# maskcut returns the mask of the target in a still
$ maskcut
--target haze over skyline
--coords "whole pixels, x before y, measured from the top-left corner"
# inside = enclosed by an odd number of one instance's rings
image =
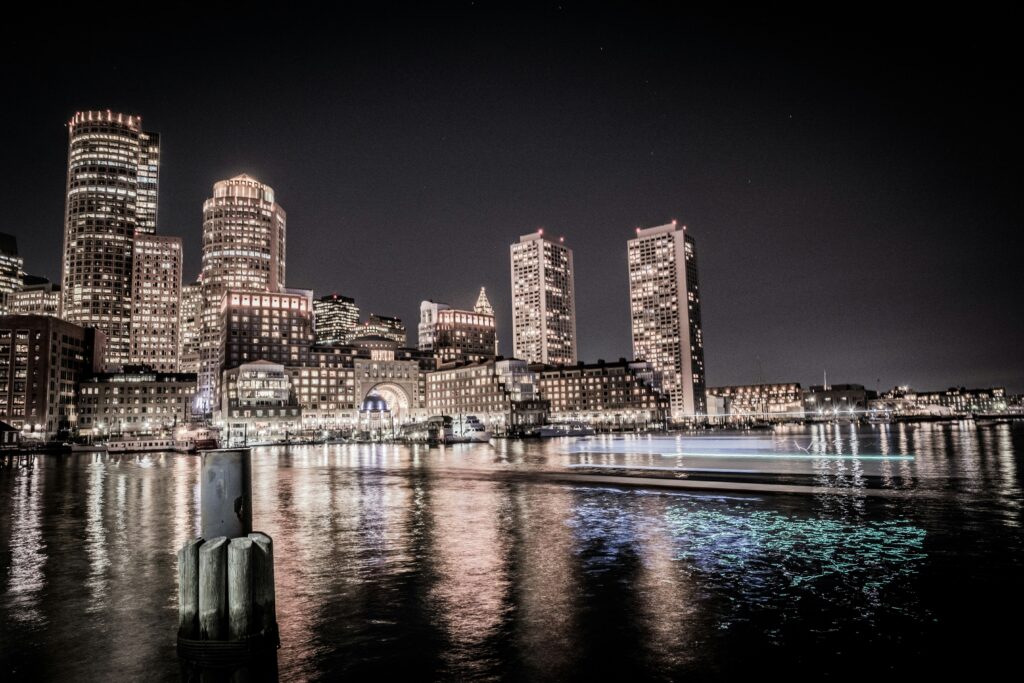
[[[497,312],[501,353],[512,353],[508,245],[539,227],[564,238],[575,254],[579,356],[587,361],[631,356],[625,246],[635,229],[680,220],[695,235],[701,283],[708,385],[800,381],[860,382],[872,389],[907,383],[921,389],[997,385],[1024,391],[1019,265],[1009,240],[1022,215],[1017,186],[1020,140],[1007,90],[1010,63],[996,42],[975,37],[957,54],[941,50],[943,37],[858,31],[804,34],[779,24],[738,28],[709,20],[622,14],[618,22],[589,17],[570,7],[511,17],[459,5],[460,14],[352,16],[340,25],[283,22],[269,40],[244,22],[226,34],[168,22],[155,30],[145,53],[76,49],[73,27],[16,37],[5,49],[4,75],[20,106],[3,108],[4,130],[12,130],[2,171],[6,211],[0,230],[16,235],[29,272],[59,279],[67,136],[62,124],[77,110],[110,109],[143,116],[144,128],[160,133],[162,146],[159,233],[184,237],[187,282],[199,272],[203,205],[216,181],[245,172],[272,186],[288,217],[287,285],[354,297],[363,312],[400,315],[414,342],[419,302],[428,298],[470,309],[482,284]],[[113,35],[118,26],[88,29]]]

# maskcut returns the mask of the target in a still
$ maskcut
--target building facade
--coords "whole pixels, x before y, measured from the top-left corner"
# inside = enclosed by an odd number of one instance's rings
[[[477,362],[493,359],[497,356],[497,339],[495,317],[483,289],[473,311],[453,309],[446,304],[429,301],[421,301],[418,331],[418,348],[422,351],[433,353],[439,363],[460,362]]]
[[[81,382],[78,392],[78,428],[80,433],[100,438],[110,436],[166,433],[189,423],[192,415],[191,408],[196,389],[196,374],[152,371],[146,368],[130,368],[123,372],[97,374]]]
[[[869,392],[863,385],[855,384],[830,384],[826,385],[812,385],[803,392],[804,412],[807,419],[832,419],[840,417],[851,418],[859,416],[868,409],[868,400],[875,397],[875,392]]]
[[[635,358],[649,361],[662,376],[663,388],[671,400],[672,418],[678,422],[706,414],[704,356],[701,317],[701,307],[694,242],[690,235],[673,223],[646,229],[637,228],[636,237],[628,241],[628,264],[633,350]]]
[[[140,233],[134,239],[132,274],[131,365],[147,365],[160,372],[177,372],[179,368],[179,311],[181,299],[182,259],[182,238]]]
[[[481,421],[493,435],[522,433],[544,424],[547,418],[547,404],[538,398],[536,375],[524,360],[503,359],[472,363],[439,369],[426,374],[426,415],[449,415],[457,420],[472,415]]]
[[[561,240],[557,242],[544,237],[542,229],[524,236],[510,247],[513,318],[513,352],[516,358],[532,363],[557,364],[575,364],[577,359],[576,320],[573,253]]]
[[[9,313],[9,298],[11,294],[22,290],[24,277],[23,259],[18,252],[17,241],[15,237],[4,233],[0,233],[0,315]]]
[[[16,315],[0,317],[0,419],[21,430],[28,438],[45,439],[52,438],[60,432],[69,432],[77,426],[76,387],[83,378],[100,369],[103,352],[103,338],[101,333],[48,316]]]
[[[352,298],[335,294],[318,298],[314,302],[315,334],[317,345],[345,344],[350,342],[354,337],[359,323],[359,309],[355,302]]]
[[[200,336],[199,405],[207,413],[217,406],[216,394],[222,352],[221,306],[225,292],[230,289],[258,292],[278,292],[285,284],[286,213],[276,202],[273,188],[244,174],[215,183],[212,197],[203,203],[203,241],[202,272],[203,310]]]
[[[224,294],[218,326],[224,332],[217,372],[260,361],[265,361],[288,366],[306,366],[314,342],[313,325],[312,291],[295,289],[270,292],[229,289]]]
[[[60,286],[43,277],[28,275],[24,275],[23,288],[19,291],[12,292],[7,295],[7,313],[13,315],[44,315],[54,317],[60,317]]]
[[[202,318],[203,300],[202,283],[198,281],[183,286],[181,290],[181,300],[179,312],[178,360],[180,372],[199,373],[199,350]]]
[[[574,366],[535,366],[540,397],[549,402],[549,417],[552,422],[580,422],[604,431],[631,431],[664,428],[670,411],[670,400],[660,389],[660,376],[649,362],[620,360],[613,363],[578,364]]]
[[[722,419],[732,422],[767,420],[802,419],[804,415],[803,392],[799,383],[778,383],[773,384],[739,385],[707,388],[708,416]],[[713,410],[712,405],[719,406]]]
[[[159,171],[159,137],[143,130],[140,117],[108,111],[77,112],[68,123],[69,141],[62,276],[62,317],[69,322],[100,330],[106,339],[105,363],[121,365],[131,361],[132,271],[133,243],[136,233],[151,234],[156,227]]]
[[[357,330],[357,337],[364,337],[377,336],[386,338],[394,341],[398,347],[405,347],[407,342],[406,327],[399,317],[379,315],[371,313],[366,321]]]
[[[226,443],[231,446],[280,440],[302,429],[302,413],[292,389],[290,376],[283,365],[266,361],[257,361],[226,370],[223,375],[222,405],[220,411],[225,432],[224,437]]]
[[[978,414],[985,415],[1005,413],[1013,406],[1003,387],[977,388],[954,387],[938,391],[918,391],[906,386],[895,388],[876,398],[869,398],[869,410],[875,413],[885,413],[898,416],[923,417],[957,416],[962,417]]]

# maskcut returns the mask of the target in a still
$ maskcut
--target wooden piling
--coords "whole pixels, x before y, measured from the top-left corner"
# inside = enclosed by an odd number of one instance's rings
[[[253,607],[252,559],[253,551],[253,541],[248,538],[234,538],[229,542],[228,555],[227,590],[228,594],[228,632],[230,641],[241,640],[255,633],[258,629]]]
[[[274,579],[274,564],[272,539],[264,533],[254,532],[247,537],[253,541],[252,565],[253,569],[252,577],[254,610],[257,621],[257,628],[268,634],[276,633],[276,601]]]
[[[179,621],[178,634],[179,638],[196,638],[198,631],[199,599],[199,551],[203,542],[203,538],[195,538],[185,543],[178,553],[179,593]]]
[[[224,640],[227,635],[227,554],[228,538],[218,537],[208,541],[201,546],[199,552],[199,637],[205,640]]]

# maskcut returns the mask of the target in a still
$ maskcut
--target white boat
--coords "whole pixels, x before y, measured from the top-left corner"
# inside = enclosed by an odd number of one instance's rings
[[[594,429],[582,423],[559,423],[541,426],[536,430],[536,434],[542,438],[570,436],[590,436],[595,434]]]
[[[188,452],[194,449],[194,444],[188,441],[178,440],[171,437],[142,437],[138,438],[127,438],[108,441],[105,445],[105,450],[109,453],[147,452],[160,451]]]
[[[483,423],[474,415],[468,415],[459,420],[454,420],[452,427],[453,437],[457,441],[476,443],[488,443],[493,435],[488,431]]]

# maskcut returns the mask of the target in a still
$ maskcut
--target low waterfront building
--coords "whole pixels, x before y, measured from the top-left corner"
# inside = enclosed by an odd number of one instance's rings
[[[28,275],[24,275],[22,290],[7,294],[7,310],[9,315],[42,315],[54,317],[60,317],[60,286],[43,277]]]
[[[813,385],[803,392],[803,400],[805,417],[809,419],[825,419],[837,417],[856,417],[862,415],[868,408],[868,400],[874,397],[874,392],[867,391],[863,385],[855,384],[830,384],[828,385]]]
[[[1010,402],[1003,387],[977,388],[952,387],[941,391],[918,391],[906,386],[893,388],[870,402],[871,411],[900,416],[967,416],[975,414],[997,414],[1007,412]]]
[[[420,307],[420,322],[418,328],[418,349],[433,353],[439,363],[460,362],[478,362],[495,358],[497,354],[497,342],[495,316],[483,287],[473,311],[453,309],[447,304],[424,300]]]
[[[522,359],[500,359],[439,368],[426,374],[426,414],[431,415],[447,415],[456,418],[472,415],[479,419],[493,434],[500,435],[523,432],[546,423],[547,403],[537,397],[536,375]]]
[[[166,433],[189,423],[192,418],[192,405],[196,392],[197,376],[193,373],[160,372],[147,367],[126,367],[123,372],[95,374],[80,383],[78,394],[78,433],[99,438],[106,436]]]
[[[315,337],[317,345],[345,344],[350,342],[354,338],[359,322],[359,309],[353,298],[339,295],[335,293],[318,299],[313,302],[315,325]]]
[[[660,376],[649,362],[620,360],[616,362],[579,363],[571,366],[530,366],[536,373],[540,397],[550,402],[550,422],[577,422],[587,424],[602,430],[633,430],[664,427],[670,413],[670,399],[661,389]]]
[[[69,434],[77,425],[76,392],[78,383],[90,374],[101,370],[104,341],[103,334],[50,316],[15,315],[0,317],[0,419],[23,431],[26,438],[49,439],[59,434]]]
[[[727,421],[736,422],[759,420],[803,419],[804,415],[804,401],[803,392],[799,383],[776,383],[771,384],[737,385],[707,388],[709,417],[721,418]]]
[[[290,375],[282,364],[265,361],[256,361],[225,370],[222,375],[222,401],[220,419],[224,442],[230,445],[276,441],[302,430],[302,412],[292,387]]]

